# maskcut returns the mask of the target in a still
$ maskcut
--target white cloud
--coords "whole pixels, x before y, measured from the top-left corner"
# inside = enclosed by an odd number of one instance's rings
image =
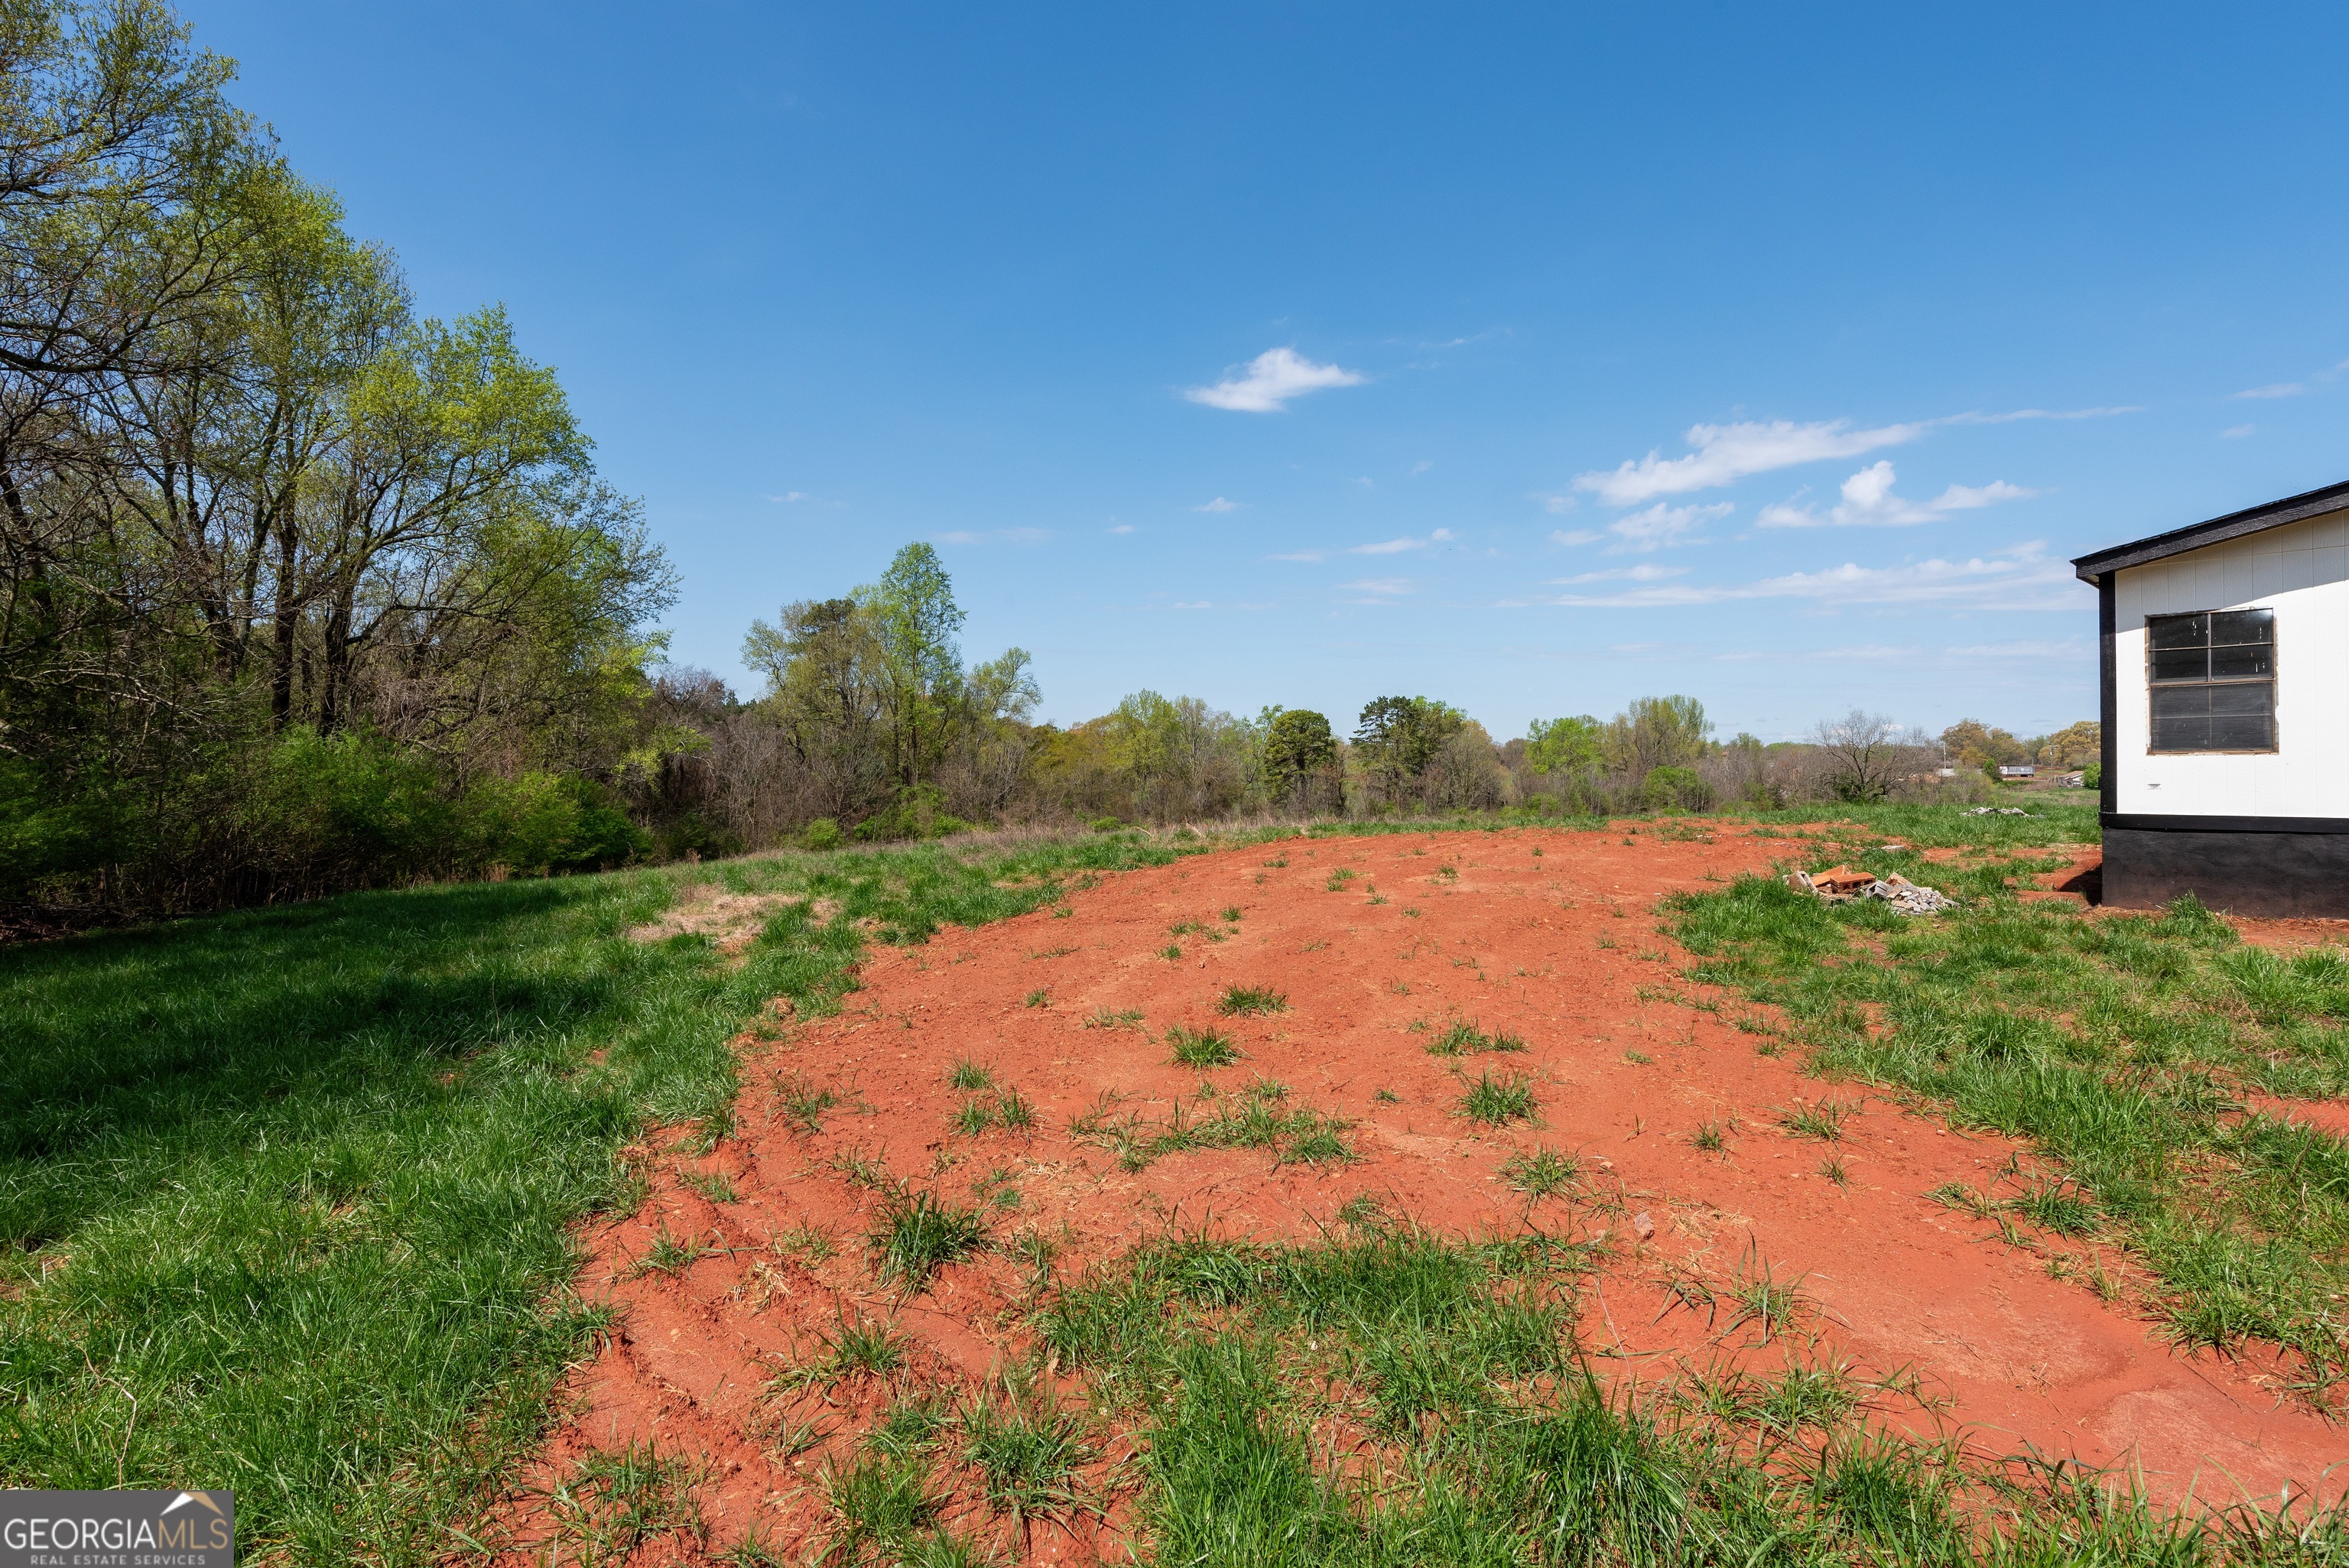
[[[2252,435],[2256,428],[2255,425],[2247,423],[2228,428],[2220,432],[2221,438],[2242,438]]]
[[[1764,508],[1757,517],[1757,525],[1765,529],[1828,526],[1907,526],[1937,521],[1951,512],[1978,509],[2002,501],[2029,498],[2037,492],[1998,480],[1979,488],[1952,484],[1930,501],[1916,502],[1895,494],[1896,470],[1889,459],[1882,459],[1852,475],[1842,485],[1838,503],[1823,515],[1809,507],[1781,503]]]
[[[2240,391],[2231,396],[2238,399],[2269,399],[2288,397],[2302,394],[2307,389],[2302,382],[2287,382],[2269,385]]]
[[[1227,410],[1262,413],[1282,411],[1288,400],[1318,389],[1359,385],[1367,378],[1360,373],[1347,370],[1333,364],[1318,364],[1282,346],[1257,356],[1242,373],[1228,373],[1224,380],[1213,386],[1187,388],[1183,395],[1192,401]]]
[[[1946,417],[1925,423],[1955,425],[1996,424],[2025,420],[2070,420],[2107,418],[2145,411],[2144,406],[2109,406],[2067,410],[2051,410],[2030,408],[1995,413],[1973,411]]]
[[[1359,580],[1341,584],[1343,589],[1361,593],[1384,597],[1402,594],[1411,592],[1411,580],[1403,578],[1377,578]]]
[[[1608,531],[1618,539],[1608,553],[1646,552],[1663,548],[1702,542],[1690,536],[1702,523],[1726,515],[1734,510],[1733,505],[1726,502],[1675,507],[1661,502],[1619,518],[1609,526]]]
[[[1175,610],[1206,610],[1213,608],[1212,602],[1174,602],[1170,607]]]
[[[1243,503],[1235,502],[1222,496],[1218,495],[1209,501],[1191,509],[1195,511],[1206,513],[1223,513],[1238,510]]]
[[[1686,574],[1690,569],[1686,567],[1671,567],[1645,563],[1633,567],[1588,572],[1569,577],[1549,580],[1553,585],[1573,585],[1606,581],[1655,582]]]
[[[1578,504],[1578,499],[1569,493],[1532,492],[1530,498],[1542,503],[1545,511],[1552,514],[1563,514],[1575,509]]]
[[[1414,463],[1409,472],[1414,476],[1430,470],[1435,466],[1433,459],[1423,459]]]
[[[1329,552],[1325,551],[1306,550],[1275,554],[1268,559],[1278,561],[1307,562],[1319,562],[1328,559]]]
[[[1576,546],[1597,542],[1605,536],[1599,532],[1588,530],[1554,531],[1549,536],[1551,542],[1564,546]]]
[[[1125,523],[1116,523],[1108,527],[1105,531],[1113,534],[1129,534],[1137,531],[1135,525]]]
[[[2006,609],[2078,609],[2079,593],[2067,562],[2048,558],[2044,542],[2033,542],[1992,557],[1956,562],[1938,559],[1884,568],[1865,568],[1852,562],[1815,573],[1795,573],[1740,584],[1708,585],[1668,583],[1635,587],[1612,594],[1563,595],[1550,602],[1560,604],[1630,608],[1667,608],[1754,600],[1792,599],[1837,605],[1986,603]]]
[[[1390,554],[1427,548],[1433,544],[1456,541],[1457,535],[1447,528],[1438,528],[1425,540],[1407,536],[1387,541],[1350,547],[1347,553],[1374,555]]]
[[[766,495],[762,498],[771,503],[783,504],[790,504],[812,500],[812,496],[807,492],[793,490],[781,495]]]
[[[1613,470],[1587,472],[1574,480],[1575,490],[1594,492],[1609,504],[1625,506],[1663,496],[1722,486],[1750,475],[1814,461],[1854,455],[1914,439],[1929,427],[1916,422],[1861,430],[1850,429],[1848,419],[1802,424],[1785,421],[1692,426],[1684,438],[1694,452],[1667,460],[1654,451],[1637,462],[1627,460]]]

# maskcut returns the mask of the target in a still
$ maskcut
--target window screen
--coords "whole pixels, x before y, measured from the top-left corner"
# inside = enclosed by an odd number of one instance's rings
[[[2274,750],[2274,617],[2271,610],[2245,610],[2147,617],[2152,752]]]

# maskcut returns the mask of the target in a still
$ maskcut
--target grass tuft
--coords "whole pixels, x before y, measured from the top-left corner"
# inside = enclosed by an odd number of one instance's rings
[[[1232,985],[1223,991],[1217,1004],[1218,1008],[1225,1016],[1273,1015],[1288,1011],[1288,1005],[1285,995],[1269,987]]]
[[[1183,1026],[1176,1026],[1167,1031],[1165,1038],[1171,1048],[1173,1059],[1176,1064],[1197,1068],[1217,1068],[1230,1065],[1240,1058],[1240,1051],[1229,1037],[1216,1029],[1195,1030]]]
[[[1497,1078],[1485,1071],[1468,1088],[1457,1104],[1462,1114],[1472,1121],[1497,1127],[1516,1120],[1531,1120],[1538,1107],[1530,1080],[1512,1074]]]
[[[977,1208],[965,1209],[945,1202],[929,1191],[895,1194],[885,1201],[869,1241],[877,1256],[876,1274],[885,1284],[894,1283],[911,1294],[926,1289],[938,1270],[972,1253],[987,1244],[988,1232],[984,1214]]]

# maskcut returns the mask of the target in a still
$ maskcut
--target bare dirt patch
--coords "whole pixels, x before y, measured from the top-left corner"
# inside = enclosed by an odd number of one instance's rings
[[[647,1153],[654,1196],[638,1212],[592,1235],[585,1290],[624,1309],[609,1346],[574,1381],[575,1404],[534,1480],[552,1487],[586,1453],[648,1442],[692,1465],[707,1533],[662,1533],[630,1561],[702,1561],[750,1536],[797,1561],[823,1540],[822,1474],[845,1460],[894,1390],[975,1390],[1029,1348],[1019,1324],[1050,1253],[1063,1274],[1177,1228],[1310,1241],[1363,1200],[1449,1235],[1514,1233],[1534,1224],[1601,1243],[1581,1338],[1604,1376],[1655,1387],[1701,1367],[1835,1362],[1918,1393],[1900,1425],[1963,1433],[1973,1449],[2139,1466],[2156,1498],[2215,1501],[2324,1489],[2342,1435],[2271,1387],[2256,1361],[2179,1355],[2136,1309],[2127,1258],[2023,1238],[1926,1196],[1953,1181],[1979,1190],[2031,1156],[2005,1140],[1959,1134],[1881,1096],[1804,1077],[1761,1013],[1728,998],[1700,1011],[1649,911],[1660,894],[1760,870],[1801,846],[1764,830],[1693,839],[1523,831],[1285,841],[1112,877],[1053,910],[874,954],[843,1012],[750,1052],[738,1132],[701,1156],[678,1140]],[[1133,1522],[1134,1471],[1113,1438],[1091,1452],[1082,1476],[1099,1508],[1015,1531],[962,1485],[945,1515],[1026,1563],[1123,1557]],[[991,1244],[912,1291],[883,1284],[867,1239],[890,1182],[986,1213]],[[1153,1132],[1256,1099],[1343,1122],[1354,1159],[1309,1162],[1292,1146],[1148,1150]],[[886,1376],[816,1376],[848,1330],[879,1326],[903,1336],[903,1365]],[[1761,1334],[1730,1303],[1759,1274],[1800,1284],[1795,1333]],[[1537,1121],[1487,1126],[1462,1114],[1466,1088],[1485,1073],[1531,1085]],[[1579,1158],[1579,1195],[1536,1202],[1510,1181],[1510,1161],[1545,1148]],[[553,1526],[543,1503],[525,1500],[502,1522],[519,1562],[543,1553]],[[1179,1066],[1167,1034],[1225,1036],[1239,1055],[1226,1067]],[[1445,1055],[1430,1051],[1457,1024],[1525,1049]],[[988,1108],[1013,1092],[1036,1112],[1031,1130],[1007,1129]],[[1230,988],[1278,995],[1278,1011],[1228,1011]],[[950,1086],[963,1063],[985,1070],[986,1087]]]
[[[756,939],[767,921],[783,908],[810,902],[802,895],[783,893],[748,894],[730,892],[716,883],[699,882],[682,888],[675,903],[656,920],[628,930],[629,939],[641,943],[656,943],[688,934],[707,937],[714,947],[730,957],[738,955]],[[837,913],[837,905],[827,900],[818,900],[810,910],[811,918],[820,923]]]

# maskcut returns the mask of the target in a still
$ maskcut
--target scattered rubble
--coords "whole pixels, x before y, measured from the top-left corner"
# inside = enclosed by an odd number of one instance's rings
[[[2032,817],[2040,815],[2020,808],[1983,806],[1967,810],[1962,814],[1969,817],[1975,817],[1990,815],[2008,815]]]
[[[1857,898],[1875,899],[1889,903],[1896,912],[1906,914],[1936,913],[1957,907],[1957,902],[1932,888],[1917,884],[1895,872],[1880,880],[1867,872],[1838,866],[1814,874],[1795,871],[1786,879],[1789,885],[1832,903]]]

